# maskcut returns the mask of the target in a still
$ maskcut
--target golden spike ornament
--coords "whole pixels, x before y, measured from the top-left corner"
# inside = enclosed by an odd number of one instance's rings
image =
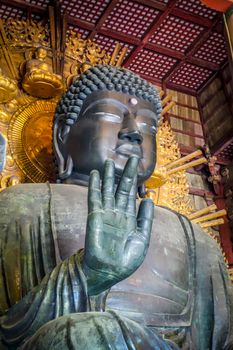
[[[150,179],[146,181],[147,196],[153,200],[155,204],[159,205],[166,206],[181,213],[186,215],[192,212],[192,208],[189,196],[189,188],[186,174],[183,169],[179,169],[171,175],[168,174],[166,167],[170,164],[181,158],[179,147],[172,132],[171,127],[168,122],[162,122],[159,127],[156,139],[157,147],[157,162],[156,167]]]

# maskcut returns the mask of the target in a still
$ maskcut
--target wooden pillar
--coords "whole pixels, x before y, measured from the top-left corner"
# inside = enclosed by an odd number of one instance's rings
[[[210,176],[208,177],[208,181],[213,185],[214,198],[213,198],[218,210],[224,209],[227,210],[226,203],[224,183],[224,176],[220,165],[216,163],[217,159],[218,158],[214,157],[208,156],[208,148],[207,151],[206,156],[208,159],[208,168]],[[222,248],[225,254],[228,261],[230,267],[233,267],[233,245],[231,239],[231,230],[229,220],[226,215],[224,218],[224,224],[219,225],[219,234]]]

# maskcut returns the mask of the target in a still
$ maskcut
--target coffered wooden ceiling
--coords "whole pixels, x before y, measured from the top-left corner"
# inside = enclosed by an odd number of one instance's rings
[[[123,65],[155,84],[194,95],[198,93],[203,87],[227,62],[227,54],[223,30],[222,15],[202,5],[200,0],[60,0],[60,6],[62,13],[66,13],[67,19],[67,30],[71,29],[81,33],[83,38],[90,38],[111,53],[117,41],[128,47],[127,53]],[[52,2],[48,0],[0,0],[0,17],[4,19],[11,17],[18,18],[32,18],[40,20],[48,18],[48,6]]]

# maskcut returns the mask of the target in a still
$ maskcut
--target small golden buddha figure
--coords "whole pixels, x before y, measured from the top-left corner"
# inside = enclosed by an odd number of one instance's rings
[[[1,68],[0,69],[0,103],[4,103],[8,102],[14,98],[17,94],[17,85],[15,81],[11,79],[4,76],[3,75]]]
[[[45,62],[47,56],[47,52],[44,48],[40,47],[35,51],[35,58],[30,60],[26,64],[26,73],[23,80],[22,85],[23,89],[29,94],[35,97],[47,98],[51,98],[56,96],[62,93],[63,89],[63,84],[62,77],[58,75],[53,73],[50,66]]]

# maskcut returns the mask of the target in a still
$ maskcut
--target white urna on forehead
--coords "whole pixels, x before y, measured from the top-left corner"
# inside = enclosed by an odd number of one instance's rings
[[[132,106],[136,106],[138,103],[137,99],[133,97],[132,98],[131,97],[129,101]]]

